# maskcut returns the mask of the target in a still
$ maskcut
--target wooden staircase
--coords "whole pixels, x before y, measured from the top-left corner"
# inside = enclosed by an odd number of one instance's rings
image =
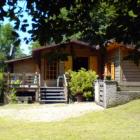
[[[40,90],[40,103],[66,103],[67,102],[64,91],[64,87],[41,87]]]

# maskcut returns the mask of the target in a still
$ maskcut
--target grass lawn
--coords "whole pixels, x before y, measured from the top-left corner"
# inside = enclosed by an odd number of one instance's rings
[[[140,138],[140,100],[136,100],[125,105],[105,110],[106,111],[95,112],[87,114],[81,117],[66,120],[66,121],[57,122],[49,123],[37,122],[33,123],[29,122],[17,121],[12,120],[9,118],[0,118],[0,140],[139,140]]]

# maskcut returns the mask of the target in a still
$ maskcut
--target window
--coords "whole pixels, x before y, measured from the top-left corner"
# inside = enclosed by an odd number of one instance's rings
[[[56,79],[57,77],[57,72],[58,66],[57,62],[47,63],[46,61],[45,66],[45,79]]]

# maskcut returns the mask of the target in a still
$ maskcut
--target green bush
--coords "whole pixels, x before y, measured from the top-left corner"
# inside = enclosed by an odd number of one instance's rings
[[[10,91],[9,95],[8,96],[9,103],[17,103],[18,101],[16,94],[16,91],[13,87]]]
[[[89,100],[93,98],[93,92],[89,91],[85,91],[83,95],[86,99],[87,101],[91,101]]]
[[[4,85],[3,78],[3,74],[4,73],[0,72],[0,102],[3,102],[3,91]]]
[[[81,68],[78,72],[72,71],[70,71],[68,72],[70,76],[70,80],[69,85],[71,92],[72,95],[75,96],[79,94],[82,94],[84,96],[85,93],[85,96],[87,98],[89,98],[89,94],[91,94],[93,98],[94,91],[93,88],[93,83],[97,78],[99,76],[97,76],[95,71],[90,71],[92,70],[86,71],[85,69]],[[86,96],[87,92],[88,94],[88,96]]]

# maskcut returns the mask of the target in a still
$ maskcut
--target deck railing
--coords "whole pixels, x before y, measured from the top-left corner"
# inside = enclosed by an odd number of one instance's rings
[[[19,73],[4,73],[4,77],[5,85],[6,87],[13,88],[13,87],[16,88],[39,88],[40,86],[40,74],[38,73],[21,73],[23,74]]]

